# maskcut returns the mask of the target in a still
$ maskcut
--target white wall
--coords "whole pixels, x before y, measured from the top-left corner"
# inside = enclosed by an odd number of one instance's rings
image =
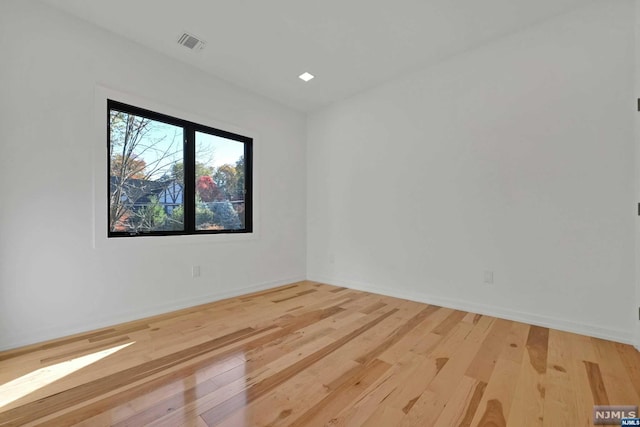
[[[319,112],[309,117],[307,158],[308,278],[492,314],[631,343],[637,311],[635,306],[634,243],[635,200],[634,193],[634,2],[597,0],[579,11],[561,16],[435,66],[418,71]],[[485,269],[496,272],[494,285],[482,284]]]
[[[259,288],[304,279],[306,272],[306,183],[298,165],[305,163],[306,120],[304,116],[101,30],[35,2],[13,0],[0,2],[0,347],[3,349],[161,312]],[[220,123],[251,132],[255,136],[259,218],[257,238],[220,241],[214,237],[183,243],[99,245],[93,249],[94,190],[93,171],[95,132],[96,87],[103,86]],[[203,277],[191,279],[191,266],[200,264]]]

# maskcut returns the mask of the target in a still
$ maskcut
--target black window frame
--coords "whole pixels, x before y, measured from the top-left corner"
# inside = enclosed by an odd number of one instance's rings
[[[147,236],[208,235],[215,234],[245,234],[253,232],[253,138],[204,125],[107,98],[107,180],[107,221],[106,225],[108,238]],[[110,116],[111,109],[183,128],[183,142],[184,146],[183,155],[184,175],[183,192],[184,230],[150,231],[112,231],[110,227],[111,221],[110,189],[111,158],[110,154],[111,136]],[[209,134],[239,142],[244,144],[245,180],[244,192],[245,214],[244,228],[240,229],[200,230],[196,229],[196,144],[195,136],[197,132]],[[187,185],[188,181],[193,185]]]

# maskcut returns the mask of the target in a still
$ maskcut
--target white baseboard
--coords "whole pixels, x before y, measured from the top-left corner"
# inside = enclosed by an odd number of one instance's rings
[[[3,351],[50,340],[112,326],[174,311],[195,306],[250,293],[305,280],[305,277],[293,277],[285,279],[265,282],[244,287],[201,296],[183,299],[166,304],[162,304],[139,311],[132,311],[120,313],[88,322],[79,327],[59,327],[27,333],[4,342],[0,346],[0,351]]]
[[[557,318],[542,316],[532,313],[516,311],[501,307],[479,304],[469,301],[441,297],[420,292],[413,292],[377,286],[349,280],[344,280],[337,278],[316,276],[307,278],[310,280],[388,296],[410,300],[474,313],[555,329],[603,339],[628,344],[635,345],[635,340],[631,332],[603,328],[596,325],[585,324]]]

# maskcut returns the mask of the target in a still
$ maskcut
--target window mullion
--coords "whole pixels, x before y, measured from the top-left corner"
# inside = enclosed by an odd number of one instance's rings
[[[195,179],[196,173],[195,162],[195,128],[189,125],[184,127],[184,210],[184,220],[185,232],[190,233],[195,232],[196,199],[195,188]]]

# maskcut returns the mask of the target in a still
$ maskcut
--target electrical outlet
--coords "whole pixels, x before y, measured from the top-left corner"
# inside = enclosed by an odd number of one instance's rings
[[[484,283],[487,284],[493,284],[494,282],[494,272],[492,271],[485,271],[484,274]]]
[[[199,265],[195,265],[193,266],[192,267],[192,276],[193,278],[197,278],[200,277],[201,272],[200,267]]]

